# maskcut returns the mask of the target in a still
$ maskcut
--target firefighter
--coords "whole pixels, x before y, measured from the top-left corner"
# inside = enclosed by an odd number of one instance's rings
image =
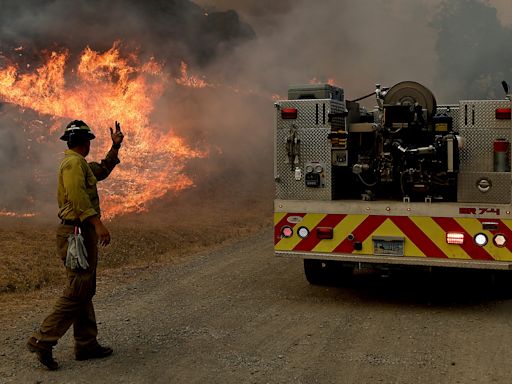
[[[58,216],[61,221],[57,231],[57,252],[65,264],[68,253],[68,237],[81,231],[87,255],[87,267],[72,269],[66,265],[66,282],[63,294],[56,302],[53,311],[42,323],[29,339],[27,345],[29,350],[36,353],[38,360],[50,370],[58,369],[58,363],[53,359],[52,348],[73,324],[75,344],[75,360],[85,360],[93,358],[102,358],[111,355],[113,351],[110,347],[102,346],[97,342],[97,327],[92,300],[96,287],[96,272],[98,249],[98,243],[103,246],[110,244],[110,233],[101,220],[100,206],[96,183],[108,177],[114,168],[119,162],[118,153],[124,138],[119,122],[115,121],[115,131],[111,128],[112,147],[100,163],[93,162],[89,163],[85,160],[90,151],[90,141],[96,137],[87,124],[80,120],[76,120],[69,123],[60,139],[67,142],[68,149],[60,165],[58,176]]]

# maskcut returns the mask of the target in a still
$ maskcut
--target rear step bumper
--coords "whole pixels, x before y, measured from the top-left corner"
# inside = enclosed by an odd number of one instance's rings
[[[276,257],[291,257],[305,259],[332,260],[366,264],[385,264],[411,266],[422,266],[443,267],[460,268],[477,269],[500,270],[512,270],[512,262],[458,259],[440,259],[417,257],[391,256],[358,255],[348,254],[337,254],[289,252],[275,251]]]

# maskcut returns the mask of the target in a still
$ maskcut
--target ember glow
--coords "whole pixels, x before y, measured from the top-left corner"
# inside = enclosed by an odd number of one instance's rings
[[[54,123],[41,126],[39,134],[49,139],[50,133],[58,133],[70,120],[79,119],[86,121],[92,128],[98,139],[92,142],[92,152],[88,159],[100,160],[111,145],[109,127],[113,127],[115,120],[119,121],[126,138],[120,156],[122,162],[111,179],[99,184],[103,199],[103,215],[110,217],[124,213],[147,210],[147,202],[161,197],[169,192],[179,191],[192,186],[193,182],[183,171],[189,159],[207,156],[204,151],[191,148],[179,137],[174,134],[172,128],[153,121],[151,117],[167,86],[173,86],[173,81],[163,70],[163,65],[151,59],[141,63],[136,54],[122,55],[117,43],[106,52],[98,52],[88,48],[83,51],[76,65],[72,66],[70,54],[66,50],[48,53],[45,63],[37,67],[31,66],[30,72],[13,63],[0,68],[0,101],[8,102],[23,108],[29,108],[49,118]],[[177,83],[183,86],[201,87],[203,83],[193,81],[193,77],[185,77],[186,81]],[[186,64],[182,65],[182,79],[187,70]]]
[[[0,217],[7,217],[26,218],[31,218],[36,216],[36,214],[34,213],[21,213],[8,211],[4,210],[0,210]]]
[[[336,80],[332,78],[328,78],[326,81],[322,81],[318,80],[315,76],[315,78],[312,78],[309,82],[309,84],[322,84],[326,83],[332,86],[336,84]]]
[[[210,87],[214,86],[203,79],[193,75],[190,75],[188,71],[188,65],[182,61],[180,67],[181,78],[176,79],[176,83],[180,85],[189,87],[194,88],[203,88]]]

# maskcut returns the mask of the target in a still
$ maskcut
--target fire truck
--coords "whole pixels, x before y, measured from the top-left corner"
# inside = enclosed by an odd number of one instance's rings
[[[503,81],[504,95],[503,100],[462,100],[455,104],[438,105],[432,92],[425,86],[413,81],[405,81],[388,88],[377,85],[371,96],[376,98],[376,107],[369,111],[358,102],[370,95],[351,101],[345,99],[343,89],[329,84],[299,85],[289,87],[287,99],[275,102],[274,176],[275,180],[274,225],[274,246],[276,256],[303,258],[306,279],[313,284],[322,284],[330,273],[351,274],[354,268],[369,265],[374,267],[413,266],[508,270],[512,269],[512,180],[510,156],[510,142],[512,138],[511,99],[507,83]]]

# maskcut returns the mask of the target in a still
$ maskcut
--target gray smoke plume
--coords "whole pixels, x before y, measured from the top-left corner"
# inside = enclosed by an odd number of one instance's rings
[[[512,52],[509,47],[512,39],[512,27],[503,25],[499,20],[496,8],[488,3],[475,0],[451,0],[443,3],[432,24],[439,32],[436,45],[436,49],[439,59],[439,67],[435,82],[448,98],[457,100],[462,98],[467,99],[503,98],[504,92],[501,86],[501,80],[507,80],[512,83]]]
[[[39,55],[41,51],[57,47],[65,47],[73,53],[78,53],[87,45],[96,50],[105,50],[111,47],[114,40],[121,40],[130,48],[137,48],[143,53],[174,62],[185,59],[192,63],[205,64],[212,60],[220,53],[228,51],[242,41],[253,38],[254,34],[250,26],[240,21],[236,12],[215,12],[206,16],[203,8],[188,0],[151,0],[147,1],[127,0],[86,0],[69,2],[65,0],[31,0],[22,2],[14,0],[2,0],[0,18],[0,51],[21,45],[32,51],[33,56],[26,59],[32,60]]]
[[[372,90],[374,83],[390,85],[403,80],[414,80],[423,83],[432,90],[440,102],[454,102],[462,98],[502,97],[500,81],[509,77],[512,82],[509,43],[512,31],[512,9],[508,0],[362,0],[355,2],[334,0],[312,1],[244,2],[240,5],[234,0],[197,0],[201,5],[217,10],[236,8],[245,20],[249,20],[259,38],[245,45],[247,49],[241,55],[251,70],[241,70],[243,77],[259,78],[251,83],[279,90],[275,93],[283,93],[288,84],[316,78],[323,81],[333,77],[351,98]]]

